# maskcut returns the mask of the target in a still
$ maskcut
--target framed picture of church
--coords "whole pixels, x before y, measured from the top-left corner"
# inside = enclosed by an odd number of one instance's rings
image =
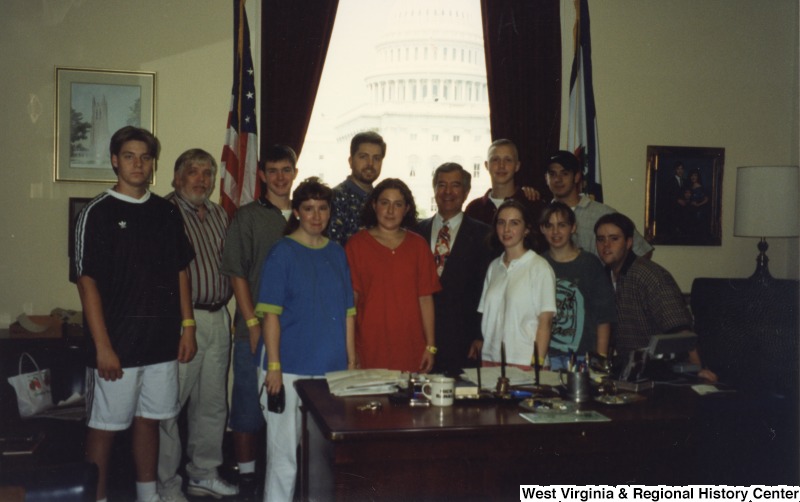
[[[143,128],[155,133],[155,73],[148,72],[55,67],[56,89],[55,102],[54,181],[114,183],[116,178],[111,165],[109,149],[110,137],[120,128],[130,125]]]
[[[721,246],[722,179],[724,163],[724,148],[695,147],[647,146],[646,237],[652,244],[662,245]]]

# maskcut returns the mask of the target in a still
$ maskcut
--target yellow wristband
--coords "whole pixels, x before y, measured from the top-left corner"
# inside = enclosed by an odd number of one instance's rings
[[[259,325],[259,321],[257,318],[253,318],[246,321],[247,328],[248,327],[253,327]]]
[[[193,319],[184,319],[181,324],[182,327],[185,327],[196,326],[196,321]]]
[[[545,358],[539,358],[538,361],[538,365],[540,366],[544,366],[545,360]],[[536,357],[532,358],[531,365],[536,365]]]
[[[426,350],[430,353],[434,355],[436,354],[438,350],[437,347],[433,346],[426,346]]]
[[[269,362],[267,366],[268,371],[272,371],[281,370],[281,363],[279,362]]]

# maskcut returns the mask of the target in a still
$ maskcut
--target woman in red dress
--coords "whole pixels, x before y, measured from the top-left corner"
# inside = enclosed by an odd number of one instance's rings
[[[431,370],[436,352],[434,329],[434,311],[432,294],[441,289],[429,243],[422,237],[408,230],[416,223],[416,208],[411,191],[402,180],[389,178],[376,185],[365,203],[362,214],[363,229],[348,240],[346,250],[355,294],[356,314],[356,349],[360,368],[381,368],[426,373]]]

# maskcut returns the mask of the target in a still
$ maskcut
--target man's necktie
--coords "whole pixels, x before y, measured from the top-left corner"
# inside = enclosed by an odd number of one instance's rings
[[[443,271],[446,260],[450,252],[450,236],[448,223],[445,222],[439,232],[435,246],[434,257],[438,275],[441,276]]]

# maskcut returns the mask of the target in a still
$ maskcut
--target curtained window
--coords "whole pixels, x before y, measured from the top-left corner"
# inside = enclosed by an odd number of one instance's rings
[[[481,0],[492,135],[493,139],[508,138],[518,145],[522,166],[516,183],[535,187],[541,192],[545,192],[544,174],[546,157],[559,148],[561,95],[561,47],[559,0]],[[289,144],[300,154],[310,119],[335,18],[338,0],[317,0],[313,4],[291,0],[264,0],[262,12],[262,64],[260,120],[261,124],[260,142],[262,147],[275,143]]]

